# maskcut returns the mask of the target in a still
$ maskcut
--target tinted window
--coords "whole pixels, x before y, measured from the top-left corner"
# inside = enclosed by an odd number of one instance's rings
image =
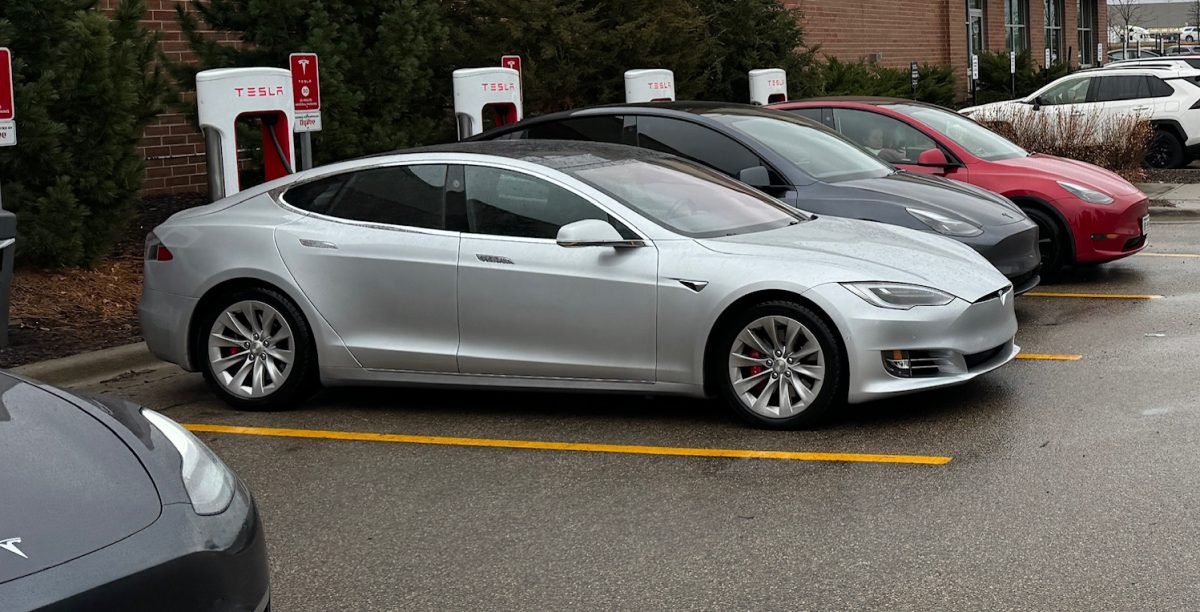
[[[1109,76],[1098,78],[1096,100],[1101,102],[1140,99],[1151,97],[1146,77],[1138,75],[1128,76]]]
[[[1024,157],[1030,155],[1015,144],[976,122],[959,114],[938,108],[913,104],[894,104],[890,108],[914,118],[933,130],[940,133],[982,160],[994,161]]]
[[[439,229],[443,227],[443,188],[445,184],[446,165],[414,165],[370,169],[346,174],[347,180],[325,210],[313,210],[327,215],[350,220],[393,225]]]
[[[710,113],[708,116],[744,134],[778,154],[815,179],[830,182],[885,176],[894,172],[893,168],[841,136],[785,114],[771,115],[732,113],[724,114]]]
[[[542,123],[530,126],[521,138],[530,139],[549,139],[591,141],[596,142],[621,143],[624,120],[623,116],[599,116],[595,117],[584,117],[553,122]]]
[[[934,141],[919,131],[899,120],[877,113],[859,110],[837,108],[833,110],[841,133],[849,139],[878,157],[889,162],[915,164],[923,151],[937,148]]]
[[[1053,85],[1039,96],[1043,105],[1077,104],[1086,102],[1090,79],[1086,78],[1075,78],[1061,81]]]
[[[1174,94],[1174,89],[1168,84],[1159,78],[1154,76],[1146,77],[1149,87],[1150,97],[1167,97]]]
[[[342,174],[301,184],[286,191],[283,195],[284,201],[290,205],[303,210],[322,214],[326,214],[339,191],[349,178],[350,174]]]
[[[625,236],[629,232],[611,218],[606,213],[576,194],[540,179],[516,172],[480,166],[465,166],[465,189],[468,231],[472,233],[531,238],[554,239],[562,226],[585,219],[596,219],[610,222]]]
[[[765,165],[754,153],[734,140],[709,128],[685,121],[659,117],[639,116],[637,120],[638,142],[640,147],[666,152],[699,162],[734,177],[747,168]]]
[[[823,109],[819,108],[800,108],[798,109],[790,109],[790,111],[813,121],[820,122],[822,121],[822,115]]]

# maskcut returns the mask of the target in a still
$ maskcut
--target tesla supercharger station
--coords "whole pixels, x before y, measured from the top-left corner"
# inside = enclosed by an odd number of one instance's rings
[[[637,69],[624,72],[626,99],[626,103],[660,102],[676,100],[673,72],[667,69]]]
[[[454,107],[456,116],[458,136],[460,140],[483,132],[485,128],[485,118],[490,114],[495,126],[512,124],[522,119],[523,111],[519,71],[501,67],[487,67],[455,70],[452,75],[453,83]]]
[[[261,129],[265,181],[288,175],[293,169],[294,149],[293,139],[294,105],[290,70],[265,67],[249,67],[208,70],[196,74],[196,91],[200,127],[205,135],[210,196],[214,201],[240,191],[236,126],[239,121],[258,120]]]
[[[750,100],[752,104],[765,105],[787,101],[787,83],[785,70],[776,68],[750,70],[749,76]]]

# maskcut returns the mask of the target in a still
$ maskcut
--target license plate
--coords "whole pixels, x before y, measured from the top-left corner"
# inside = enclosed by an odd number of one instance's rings
[[[1141,226],[1142,236],[1147,235],[1148,226],[1150,217],[1149,215],[1146,215],[1141,218]]]

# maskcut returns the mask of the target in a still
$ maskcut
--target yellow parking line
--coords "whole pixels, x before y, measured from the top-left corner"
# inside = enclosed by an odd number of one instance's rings
[[[1015,359],[1030,360],[1070,361],[1077,361],[1081,360],[1083,356],[1078,354],[1047,354],[1025,353],[1019,353]]]
[[[1155,253],[1142,252],[1135,254],[1138,256],[1157,257],[1180,258],[1200,258],[1200,254],[1182,253]]]
[[[806,452],[623,445],[449,437],[299,429],[290,429],[203,424],[185,424],[186,428],[194,432],[203,432],[278,437],[340,440],[347,441],[377,442],[545,450],[652,455],[812,461],[942,465],[951,462],[951,457],[936,456]]]
[[[1117,299],[1138,299],[1142,300],[1157,299],[1161,299],[1165,296],[1154,294],[1123,294],[1089,293],[1055,292],[1037,291],[1031,291],[1022,295],[1030,297],[1071,298]]]

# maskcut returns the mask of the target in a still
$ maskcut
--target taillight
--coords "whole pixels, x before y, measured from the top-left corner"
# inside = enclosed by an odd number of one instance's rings
[[[173,259],[173,255],[169,249],[163,245],[161,241],[152,233],[147,235],[145,246],[145,261],[169,261]]]

